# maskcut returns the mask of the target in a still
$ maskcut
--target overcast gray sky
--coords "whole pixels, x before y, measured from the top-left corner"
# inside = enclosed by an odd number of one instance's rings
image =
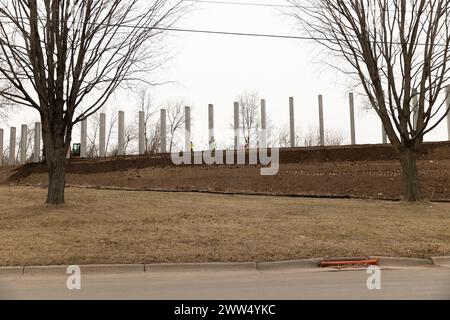
[[[326,66],[322,61],[326,54],[321,48],[309,41],[290,39],[243,37],[237,36],[171,32],[167,39],[167,44],[173,58],[158,75],[159,79],[175,81],[170,84],[152,88],[151,94],[157,107],[165,101],[181,98],[189,105],[193,107],[193,140],[198,148],[206,147],[208,138],[207,123],[207,106],[211,103],[215,105],[216,138],[219,146],[232,145],[232,133],[230,129],[233,113],[233,104],[238,94],[245,90],[256,91],[267,100],[267,112],[274,126],[280,128],[288,124],[288,97],[293,96],[295,100],[296,124],[303,134],[318,124],[317,96],[323,93],[325,109],[325,126],[341,132],[349,143],[349,116],[348,99],[349,89],[353,82]],[[285,0],[222,0],[229,4],[211,3],[195,3],[191,11],[177,23],[177,27],[206,30],[287,35],[302,35],[291,18],[281,13],[282,8],[262,6],[230,4],[235,2],[259,4],[286,5]],[[374,112],[363,110],[361,100],[357,99],[357,143],[381,143],[381,124]],[[126,110],[127,121],[134,122],[137,102],[137,95],[131,91],[120,92],[110,101],[108,110]],[[28,109],[19,112],[6,123],[0,125],[5,129],[12,124],[19,127],[21,122],[29,122],[38,118],[38,114]],[[447,125],[444,121],[435,131],[428,136],[427,140],[447,140]],[[74,143],[78,140],[78,132],[74,132]],[[6,138],[9,130],[5,130]]]

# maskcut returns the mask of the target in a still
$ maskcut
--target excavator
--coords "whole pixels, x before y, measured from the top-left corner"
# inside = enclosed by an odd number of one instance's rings
[[[81,156],[81,144],[79,143],[75,143],[74,145],[73,143],[72,149],[70,149],[67,155],[67,158],[80,158]],[[43,156],[42,161],[45,161],[45,150],[42,151]]]
[[[74,143],[72,149],[70,153],[70,158],[79,158],[81,155],[81,144],[79,143]]]

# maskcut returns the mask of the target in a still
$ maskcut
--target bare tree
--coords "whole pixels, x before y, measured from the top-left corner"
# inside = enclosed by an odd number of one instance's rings
[[[88,144],[86,149],[87,157],[99,157],[100,155],[99,145],[100,129],[100,112],[99,112],[89,117],[90,124],[89,126],[90,130],[87,136]],[[110,142],[113,131],[116,126],[118,118],[117,112],[112,112],[110,116],[109,120],[106,124],[105,131],[105,152],[107,155],[110,146]]]
[[[238,96],[238,100],[240,108],[241,134],[244,140],[245,145],[249,147],[253,144],[254,146],[258,145],[261,129],[260,106],[261,100],[257,92],[246,91]]]
[[[107,126],[106,137],[105,150],[105,154],[108,154],[111,141],[112,134],[117,125],[118,119],[118,113],[116,112],[112,112],[109,119],[109,123]]]
[[[131,154],[130,148],[133,142],[137,141],[138,140],[138,136],[137,132],[136,127],[131,125],[127,125],[125,129],[125,136],[123,149],[126,155],[127,154]]]
[[[147,143],[146,145],[147,153],[150,154],[157,154],[159,151],[159,147],[161,142],[160,121],[158,120],[150,126],[151,127],[147,129],[147,134],[146,139]]]
[[[282,148],[289,148],[291,147],[290,138],[290,127],[289,125],[285,125],[276,130],[277,134],[278,144],[278,146]],[[301,137],[301,132],[300,127],[296,127],[295,130],[295,138],[296,144],[298,147]]]
[[[302,140],[302,144],[303,146],[308,147],[319,146],[321,142],[320,139],[320,133],[315,129],[311,130],[310,130],[303,135]]]
[[[28,163],[32,162],[32,160],[34,152],[34,144],[35,130],[33,129],[29,129],[34,127],[35,122],[32,122],[27,125],[28,130],[27,131],[26,141],[25,144],[25,148],[26,162]]]
[[[321,145],[320,130],[317,128],[310,128],[303,136],[302,140],[304,146],[309,147],[315,147]],[[325,141],[325,146],[341,146],[344,142],[344,138],[342,132],[335,130],[331,129],[327,129],[325,132],[324,143]]]
[[[9,165],[9,156],[8,158],[9,151],[9,147],[5,147],[2,154],[0,154],[1,161],[0,162],[4,165]]]
[[[292,14],[303,26],[310,36],[336,56],[343,59],[344,63],[339,69],[357,80],[383,123],[386,132],[400,159],[404,184],[404,200],[409,201],[421,201],[423,197],[416,161],[418,151],[423,144],[424,136],[437,127],[447,115],[449,111],[445,104],[445,96],[449,94],[446,90],[450,83],[450,2],[446,0],[346,0],[286,0],[297,8]],[[413,100],[417,100],[417,116],[413,116],[412,108]]]
[[[20,163],[21,157],[22,148],[26,149],[25,150],[25,163],[30,163],[33,155],[34,147],[34,130],[29,128],[33,128],[34,122],[32,122],[27,124],[27,129],[25,139],[25,143],[26,144],[22,145],[22,137],[17,135],[16,140],[16,146],[18,146],[16,149],[15,159],[15,163]]]
[[[86,156],[91,158],[98,157],[99,155],[99,147],[97,143],[97,139],[99,135],[100,129],[100,115],[98,112],[89,118],[90,125],[88,127],[92,129],[88,132],[87,137],[88,143],[86,147]]]
[[[286,125],[279,129],[278,134],[278,145],[282,148],[286,148],[290,147],[290,131],[289,126]]]
[[[123,146],[124,154],[130,154],[135,150],[131,149],[134,143],[138,140],[138,136],[136,126],[131,124],[125,126],[124,137]],[[117,143],[112,146],[111,150],[107,154],[110,156],[118,156],[118,145]]]
[[[54,204],[64,203],[66,156],[69,149],[74,125],[94,114],[105,105],[112,93],[120,87],[135,81],[142,81],[153,84],[144,77],[159,67],[162,61],[160,37],[181,13],[183,0],[91,0],[77,1],[55,0],[2,0],[0,6],[1,19],[0,24],[0,73],[8,82],[14,90],[0,90],[0,96],[12,102],[38,110],[41,118],[44,146],[49,177],[47,203]]]
[[[139,110],[144,112],[144,133],[145,141],[144,145],[146,154],[153,154],[157,153],[160,142],[161,137],[160,133],[160,129],[159,119],[157,120],[155,119],[158,111],[156,107],[153,106],[152,100],[148,89],[144,89],[139,92]]]
[[[325,146],[339,146],[343,145],[345,140],[344,137],[343,133],[341,131],[332,129],[329,129],[325,130]]]
[[[0,101],[0,121],[7,119],[8,115],[8,106]],[[2,90],[1,88],[0,91]]]
[[[182,99],[177,99],[179,100],[166,102],[164,105],[167,112],[167,116],[169,140],[169,152],[170,154],[176,145],[177,141],[177,136],[178,132],[182,129],[185,123],[184,110],[185,104]]]

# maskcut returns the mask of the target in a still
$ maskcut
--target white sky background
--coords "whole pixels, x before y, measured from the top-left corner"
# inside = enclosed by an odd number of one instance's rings
[[[233,133],[230,128],[233,118],[233,103],[243,90],[256,91],[267,100],[267,111],[269,119],[277,129],[288,125],[289,115],[288,97],[293,96],[295,100],[296,126],[300,128],[300,133],[304,134],[311,128],[318,127],[318,94],[324,94],[325,128],[341,131],[346,143],[350,142],[348,93],[352,82],[324,64],[321,59],[325,57],[323,49],[312,42],[303,40],[268,38],[260,38],[205,34],[183,33],[170,33],[167,39],[168,47],[173,58],[159,74],[159,79],[174,81],[174,83],[152,88],[151,93],[155,106],[159,107],[167,100],[182,99],[192,107],[193,127],[193,139],[196,149],[206,148],[208,137],[208,104],[215,104],[215,136],[219,147],[231,145]],[[176,27],[206,30],[287,35],[303,35],[291,18],[281,13],[280,9],[269,7],[200,3],[196,3],[190,13],[177,23]],[[362,101],[356,97],[356,121],[357,143],[381,143],[381,123],[373,111],[366,111],[361,107]],[[127,123],[135,122],[138,98],[136,93],[127,91],[119,93],[110,101],[107,112],[125,111]],[[30,109],[17,110],[7,123],[0,124],[5,129],[5,143],[9,133],[9,126],[15,126],[19,129],[22,122],[28,123],[38,119],[38,113]],[[447,124],[445,120],[436,130],[427,136],[427,141],[447,140]],[[228,2],[248,2],[286,5],[285,0],[228,0]],[[75,129],[73,142],[79,142],[79,129]]]

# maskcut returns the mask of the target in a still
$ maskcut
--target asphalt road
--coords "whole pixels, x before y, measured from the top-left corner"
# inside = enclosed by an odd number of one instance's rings
[[[33,275],[11,276],[0,276],[0,299],[182,299],[207,299],[211,300],[244,299],[268,299],[272,300],[283,299],[418,299],[450,299],[450,269],[440,268],[411,269],[405,270],[383,270],[381,274],[381,290],[368,290],[366,282],[369,276],[365,271],[353,271],[325,272],[316,270],[260,272],[256,271],[228,272],[164,273],[154,273],[81,275],[81,290],[69,291],[66,286],[66,276],[37,276]]]

